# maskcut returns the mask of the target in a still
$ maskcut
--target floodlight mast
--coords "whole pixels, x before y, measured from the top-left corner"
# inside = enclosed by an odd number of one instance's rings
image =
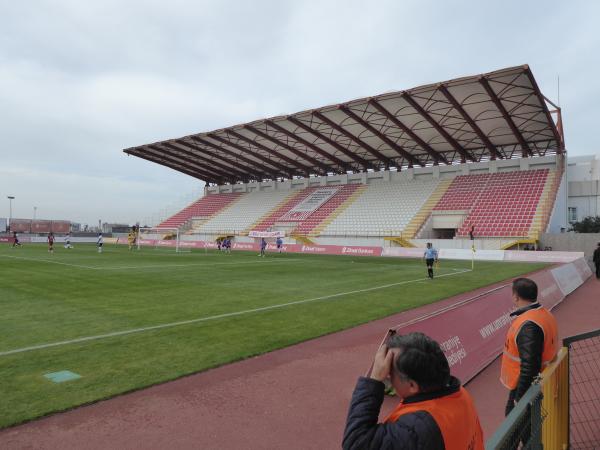
[[[12,216],[12,200],[16,199],[15,198],[14,196],[7,196],[7,197],[9,200],[9,227],[11,226]]]

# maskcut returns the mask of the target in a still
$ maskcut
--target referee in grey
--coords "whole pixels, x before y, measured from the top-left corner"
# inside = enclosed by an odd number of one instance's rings
[[[428,273],[429,278],[433,279],[434,275],[433,274],[433,265],[438,259],[438,251],[432,247],[432,243],[427,243],[427,247],[424,253],[423,257],[426,262]]]

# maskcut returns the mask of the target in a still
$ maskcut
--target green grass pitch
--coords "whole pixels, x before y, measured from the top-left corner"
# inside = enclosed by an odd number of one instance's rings
[[[426,269],[422,261],[388,258],[286,254],[269,254],[264,259],[253,253],[238,252],[227,255],[205,250],[177,254],[173,251],[145,249],[129,252],[125,246],[106,245],[102,255],[91,245],[77,245],[71,251],[58,246],[54,254],[48,254],[44,245],[25,244],[22,248],[0,247],[0,427],[5,427],[37,417],[218,366],[350,327],[538,269],[544,264],[478,262],[473,273],[469,261],[443,261],[435,280],[426,280]],[[79,379],[57,384],[45,378],[45,374],[66,370],[82,375]]]

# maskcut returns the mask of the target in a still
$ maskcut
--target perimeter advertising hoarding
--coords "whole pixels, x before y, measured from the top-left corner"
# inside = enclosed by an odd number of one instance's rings
[[[536,262],[545,262],[568,263],[584,257],[584,253],[582,252],[540,251],[512,251],[506,250],[504,253],[504,260],[507,261]]]
[[[514,308],[512,301],[511,282],[509,279],[506,283],[477,296],[461,301],[436,313],[391,327],[401,334],[417,331],[427,334],[439,342],[447,357],[453,374],[464,383],[471,379],[494,360],[502,351],[505,336],[512,319],[509,315]],[[563,276],[576,274],[577,287],[572,282],[568,285],[570,290],[578,287],[588,277],[582,277],[578,271],[579,264],[569,263],[562,267],[569,267],[561,271],[547,269],[528,276],[538,284],[540,302],[550,310],[563,300],[565,296],[557,278],[564,282]]]
[[[314,245],[288,244],[282,246],[283,252],[313,254],[343,255],[362,256],[381,256],[382,251],[382,247],[362,246],[346,246],[324,245]],[[180,247],[191,248],[217,248],[216,242],[198,241],[180,241]],[[141,239],[139,244],[152,246],[173,247],[177,244],[175,240],[159,240]],[[237,250],[260,251],[259,243],[241,243],[233,242],[232,249]],[[267,246],[267,251],[277,251],[276,245],[269,243]]]

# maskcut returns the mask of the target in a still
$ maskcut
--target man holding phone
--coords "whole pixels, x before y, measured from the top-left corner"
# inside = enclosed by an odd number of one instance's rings
[[[352,397],[343,438],[343,449],[374,449],[378,448],[428,450],[457,449],[484,450],[483,435],[474,404],[469,394],[450,373],[448,362],[438,343],[422,333],[411,333],[406,335],[392,335],[377,351],[370,376],[359,378]],[[388,376],[401,402],[382,424],[377,422],[384,395],[384,382]]]

